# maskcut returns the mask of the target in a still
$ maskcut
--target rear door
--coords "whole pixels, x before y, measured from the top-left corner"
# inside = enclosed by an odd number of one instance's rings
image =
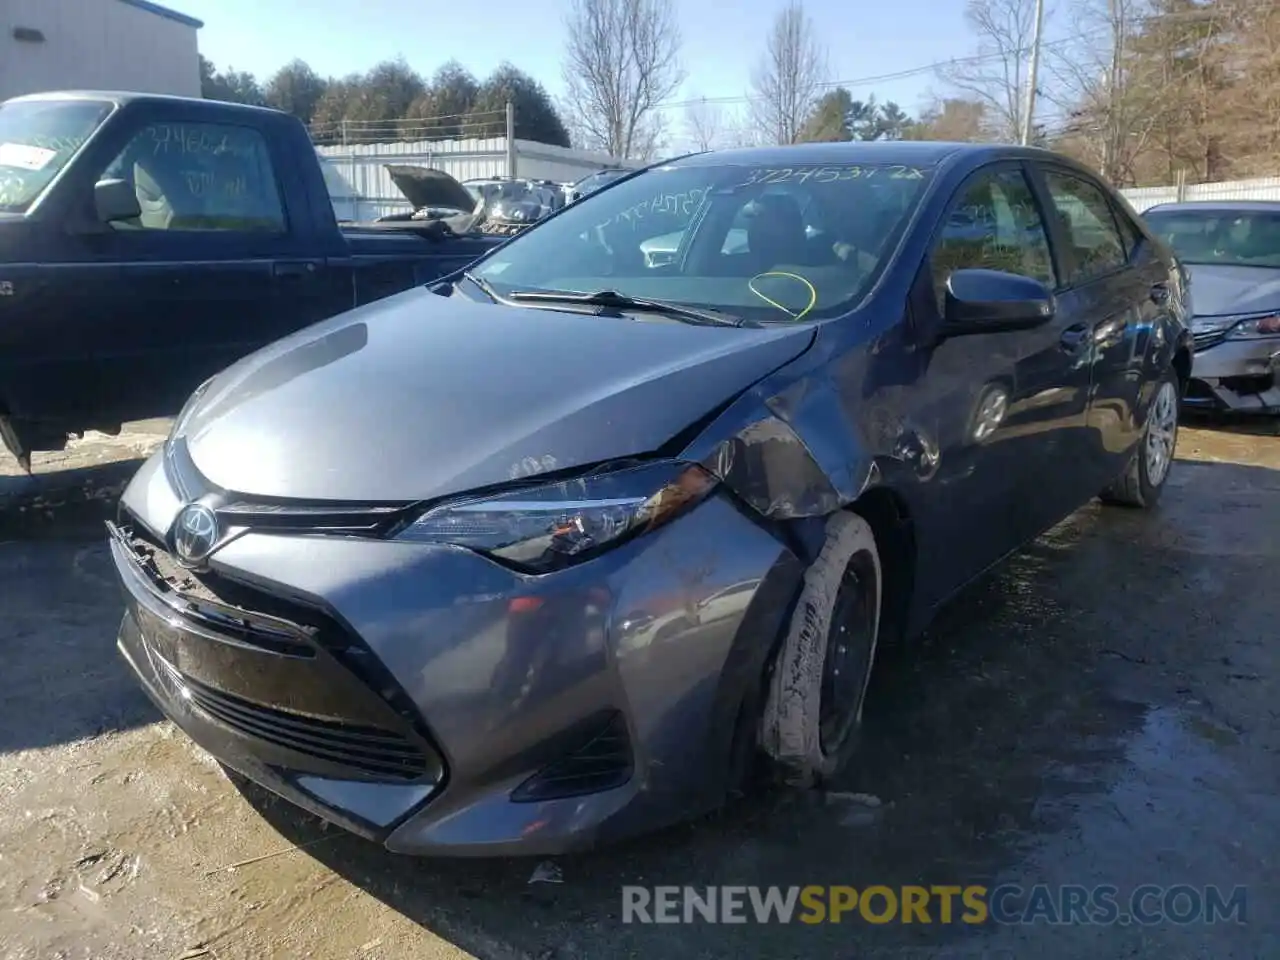
[[[208,112],[175,104],[147,113],[135,112],[112,129],[109,145],[99,144],[95,163],[76,172],[77,210],[85,229],[71,229],[53,265],[57,281],[46,288],[43,309],[46,348],[28,359],[29,387],[38,392],[43,384],[59,384],[58,394],[39,397],[36,408],[102,424],[173,412],[200,381],[295,326],[293,314],[280,308],[278,263],[307,274],[322,270],[324,261],[310,261],[286,211],[287,186],[281,181],[266,118],[260,126],[245,112],[228,113],[228,122],[210,122]],[[131,183],[143,212],[138,219],[93,232],[92,183],[114,177]]]
[[[1054,237],[1065,279],[1058,295],[1059,309],[1069,319],[1064,344],[1077,368],[1087,372],[1089,396],[1081,456],[1087,482],[1075,495],[1076,503],[1083,503],[1120,472],[1141,430],[1135,410],[1142,381],[1142,360],[1151,322],[1159,308],[1153,298],[1164,272],[1153,252],[1122,233],[1117,210],[1104,186],[1079,171],[1044,163],[1041,167],[1043,190],[1054,214]],[[1130,232],[1142,236],[1130,223]]]

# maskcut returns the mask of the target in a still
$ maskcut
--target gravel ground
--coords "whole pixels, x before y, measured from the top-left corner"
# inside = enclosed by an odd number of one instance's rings
[[[831,795],[762,792],[711,818],[615,849],[559,861],[563,883],[529,884],[532,861],[417,861],[392,857],[228,778],[156,713],[129,678],[112,645],[121,608],[99,522],[140,456],[160,441],[165,423],[134,424],[118,438],[90,436],[59,456],[39,458],[33,480],[0,461],[0,957],[123,960],[416,958],[807,957],[1280,958],[1280,926],[1274,908],[1280,885],[1280,661],[1275,572],[1280,553],[1280,438],[1218,425],[1185,430],[1162,508],[1153,515],[1086,507],[954,603],[923,644],[886,659],[872,685],[862,762]],[[1246,886],[1248,923],[969,927],[961,924],[631,925],[620,923],[622,884],[1036,884]]]

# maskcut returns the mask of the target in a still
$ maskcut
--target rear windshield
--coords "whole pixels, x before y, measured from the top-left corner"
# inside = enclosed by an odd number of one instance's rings
[[[929,168],[881,164],[801,165],[785,168],[701,164],[656,168],[587,197],[505,245],[473,270],[502,294],[529,290],[588,293],[609,290],[625,295],[713,308],[761,322],[790,322],[821,319],[848,311],[871,289],[932,175]]]
[[[110,103],[91,101],[36,101],[0,103],[0,212],[25,212],[57,174],[95,131],[111,110]]]
[[[1177,256],[1187,264],[1213,264],[1280,268],[1280,212],[1223,210],[1150,212],[1144,218],[1153,230],[1171,245]]]

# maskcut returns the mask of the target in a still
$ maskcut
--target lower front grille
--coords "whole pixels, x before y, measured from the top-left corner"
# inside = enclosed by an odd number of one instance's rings
[[[151,614],[158,641],[144,640],[156,666],[203,717],[241,736],[297,755],[296,769],[330,768],[325,775],[400,781],[443,780],[443,760],[412,701],[362,640],[326,613],[210,571],[196,572],[179,566],[162,542],[122,509],[120,524],[108,524],[116,544],[127,553],[126,561],[148,586],[147,593],[165,609]]]
[[[378,778],[414,781],[435,772],[434,764],[420,747],[398,732],[378,727],[328,721],[291,713],[251,702],[203,684],[185,675],[167,663],[162,664],[170,678],[184,690],[191,704],[219,723],[243,735],[329,763],[338,764]]]
[[[621,714],[613,713],[580,747],[561,759],[549,765],[526,781],[512,793],[512,801],[530,802],[579,796],[615,788],[624,784],[630,779],[633,769],[632,751],[626,724]]]

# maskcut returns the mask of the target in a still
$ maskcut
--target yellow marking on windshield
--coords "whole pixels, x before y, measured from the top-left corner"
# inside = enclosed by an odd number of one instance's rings
[[[768,271],[752,277],[748,282],[748,288],[755,295],[770,305],[790,316],[793,320],[798,321],[808,314],[816,306],[817,294],[815,286],[803,276],[793,273],[781,271]],[[768,277],[781,277],[795,280],[804,285],[809,294],[809,303],[797,313],[779,303],[766,295],[756,288],[756,281]]]

